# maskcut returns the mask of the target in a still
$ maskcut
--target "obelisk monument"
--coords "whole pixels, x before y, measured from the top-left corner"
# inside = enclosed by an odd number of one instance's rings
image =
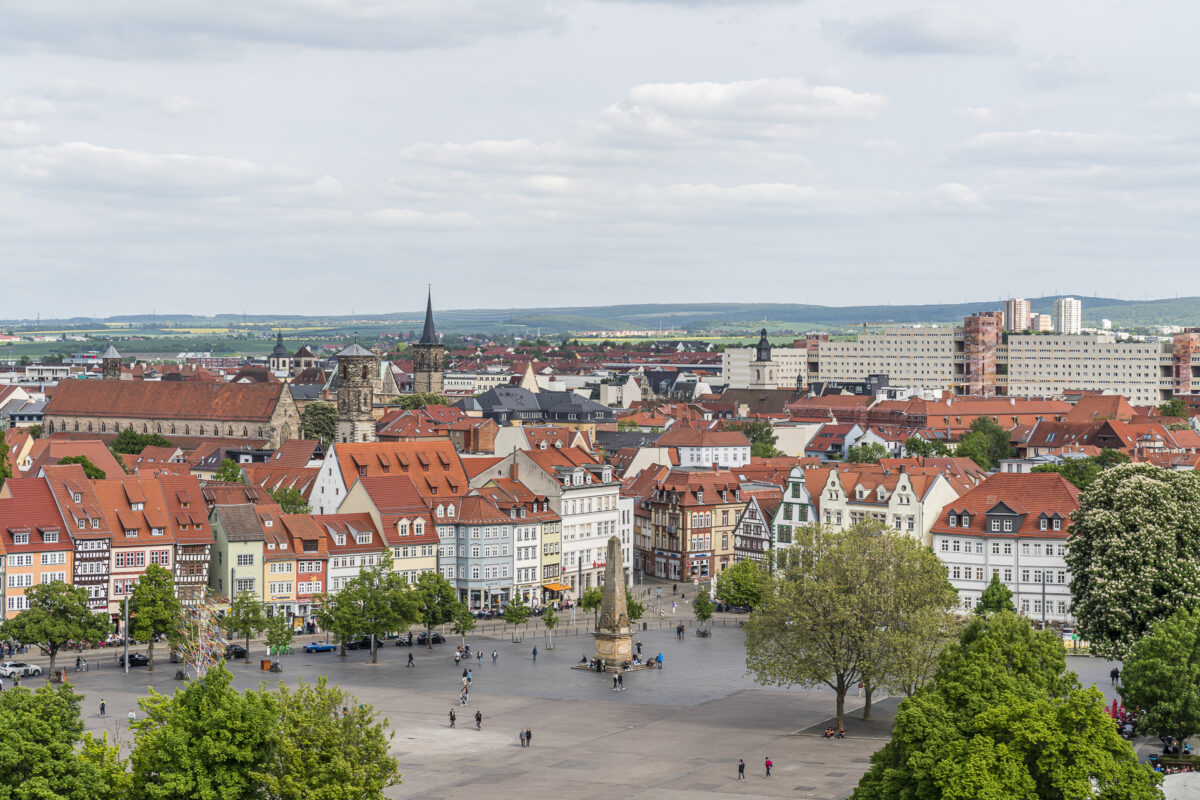
[[[626,590],[620,539],[614,535],[608,540],[603,593],[598,629],[594,634],[596,641],[596,660],[605,659],[609,670],[616,671],[623,669],[624,663],[632,659],[632,636],[626,602]]]

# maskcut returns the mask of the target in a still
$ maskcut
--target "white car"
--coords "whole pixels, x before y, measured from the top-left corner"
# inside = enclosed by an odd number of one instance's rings
[[[36,665],[32,665],[25,662],[12,661],[8,662],[0,663],[0,675],[6,677],[40,675],[42,671],[41,667]]]

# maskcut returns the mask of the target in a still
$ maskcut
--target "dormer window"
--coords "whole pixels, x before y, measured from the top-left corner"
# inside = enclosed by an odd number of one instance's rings
[[[72,498],[73,502],[78,503],[82,502],[82,497],[81,493],[75,492],[77,493],[72,493]]]
[[[696,499],[698,503],[704,503],[703,495],[703,491],[699,489],[696,493]]]
[[[346,543],[346,538],[345,534],[341,533],[335,533],[334,538],[335,544],[339,546],[344,546]]]
[[[24,545],[30,543],[30,533],[13,533],[13,543],[16,545]]]
[[[131,504],[131,511],[142,511],[144,508],[144,503],[140,502],[136,502]]]
[[[1039,529],[1043,531],[1048,530],[1048,518],[1042,517],[1039,521]]]
[[[419,519],[415,521],[413,528],[414,534],[418,536],[423,535],[424,529],[423,520]]]
[[[455,508],[454,504],[449,504],[447,507],[447,516],[451,518],[455,516]]]
[[[80,529],[86,529],[86,520],[83,518],[77,518],[77,527]]]
[[[948,517],[948,523],[949,527],[956,527],[958,518],[956,514],[950,514]]]
[[[100,525],[100,521],[99,518],[91,518],[91,529],[99,529]]]
[[[273,527],[273,520],[269,518],[268,518],[264,520],[264,527],[269,528]]]
[[[45,543],[57,543],[59,540],[59,535],[58,531],[49,531],[42,534],[44,544]],[[28,533],[24,535],[28,538]]]
[[[445,507],[439,504],[436,508],[436,516],[439,518],[443,518],[445,515]]]
[[[964,529],[970,527],[971,517],[964,513],[961,517],[961,525]]]
[[[863,490],[864,489],[859,488],[856,493],[856,497],[860,500],[864,499],[865,494]]]
[[[164,536],[164,528],[152,528],[152,536]]]
[[[125,536],[128,538],[137,538],[139,533],[137,529],[125,529]]]
[[[1058,531],[1062,530],[1062,520],[1056,517],[1053,521],[1053,530]]]

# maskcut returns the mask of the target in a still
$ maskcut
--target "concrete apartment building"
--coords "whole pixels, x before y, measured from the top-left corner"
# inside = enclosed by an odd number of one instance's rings
[[[1004,313],[1004,326],[1005,330],[1016,332],[1025,331],[1030,328],[1030,321],[1031,309],[1029,301],[1025,299],[1012,298],[1005,302]]]
[[[1080,301],[1074,298],[1061,298],[1055,301],[1053,310],[1054,330],[1060,334],[1077,335],[1081,333],[1082,325],[1081,317],[1082,313],[1082,305]]]

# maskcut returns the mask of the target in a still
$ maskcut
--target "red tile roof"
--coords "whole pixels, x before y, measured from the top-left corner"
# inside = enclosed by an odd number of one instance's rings
[[[1019,513],[1025,515],[1018,530],[1010,535],[1060,536],[1066,538],[1070,514],[1078,508],[1078,489],[1058,473],[996,473],[946,506],[931,529],[935,533],[967,533],[999,535],[985,530],[986,514],[1002,504]],[[1040,530],[1038,518],[1043,514],[1052,515],[1057,514],[1062,520],[1060,531]],[[970,518],[970,526],[964,529],[960,517],[965,511]],[[957,526],[950,527],[948,519],[952,515],[959,517]]]
[[[682,428],[676,425],[656,439],[655,445],[659,447],[749,447],[750,441],[742,431],[716,431],[703,428]]]
[[[387,475],[408,475],[425,501],[460,496],[469,490],[468,479],[461,460],[452,443],[447,440],[429,440],[412,442],[338,443],[333,446],[345,485],[348,489],[360,477],[373,477]]]
[[[60,383],[57,390],[44,409],[45,417],[60,415],[68,416],[167,419],[232,420],[261,423],[269,420],[286,388],[283,383],[244,383],[170,382],[67,380]]]

